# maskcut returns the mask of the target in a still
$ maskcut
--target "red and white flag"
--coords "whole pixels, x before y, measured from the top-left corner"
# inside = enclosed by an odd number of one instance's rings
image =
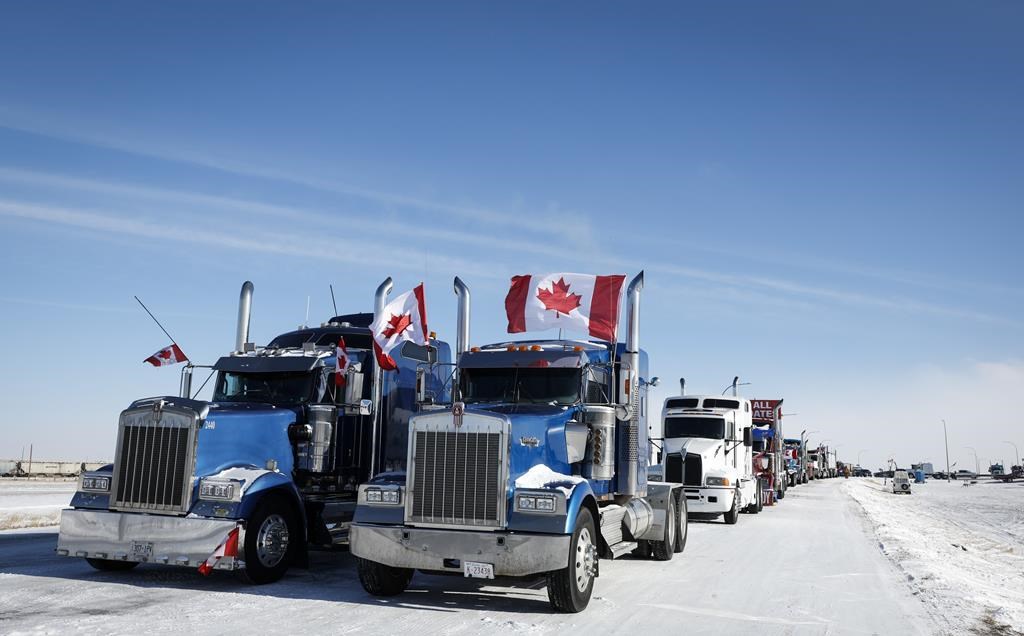
[[[198,571],[205,576],[209,574],[220,560],[225,557],[238,557],[238,543],[239,529],[236,527],[229,532],[227,536],[208,558],[198,567]]]
[[[375,316],[371,329],[374,340],[374,350],[378,363],[382,369],[389,370],[397,369],[397,365],[389,353],[396,347],[407,340],[423,346],[428,344],[427,324],[423,284],[421,283],[412,290],[397,296],[387,304],[382,313]]]
[[[622,288],[625,275],[600,276],[568,273],[556,273],[543,275],[523,275],[513,276],[505,304],[508,320],[508,333],[554,329],[558,328],[587,333],[591,336],[602,340],[615,341]]]
[[[346,345],[343,337],[340,336],[336,351],[335,385],[339,387],[345,386],[347,381],[346,376],[347,371],[350,365],[350,360]]]
[[[170,345],[162,349],[151,356],[144,360],[144,363],[149,363],[156,367],[165,366],[188,361],[188,359],[176,343]]]

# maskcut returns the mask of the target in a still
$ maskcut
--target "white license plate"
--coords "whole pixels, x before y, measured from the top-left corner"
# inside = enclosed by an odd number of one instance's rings
[[[471,578],[478,578],[493,579],[494,575],[493,564],[467,561],[463,562],[464,576]]]
[[[134,558],[151,558],[153,553],[153,543],[149,542],[145,542],[133,541],[131,547],[131,556]]]

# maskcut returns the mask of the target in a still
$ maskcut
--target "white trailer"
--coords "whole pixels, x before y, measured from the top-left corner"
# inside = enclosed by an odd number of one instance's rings
[[[734,395],[730,397],[703,395],[682,395],[665,399],[662,417],[664,452],[661,472],[666,480],[683,483],[690,516],[723,517],[726,524],[735,524],[741,511],[757,513],[761,506],[760,482],[752,472],[752,413],[750,400],[735,396],[738,377],[734,384]]]

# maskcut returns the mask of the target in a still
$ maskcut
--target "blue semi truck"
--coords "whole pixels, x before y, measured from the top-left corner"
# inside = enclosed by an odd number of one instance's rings
[[[530,340],[469,347],[469,289],[456,277],[458,312],[456,401],[451,408],[412,416],[409,425],[407,471],[382,475],[361,486],[350,540],[362,585],[371,594],[385,596],[403,593],[416,570],[481,578],[546,576],[550,604],[558,611],[577,612],[588,606],[601,560],[632,553],[667,560],[684,549],[687,535],[687,512],[681,484],[648,481],[648,390],[658,380],[649,377],[647,354],[639,348],[639,304],[643,273],[632,279],[627,291],[628,335],[626,342]]]
[[[228,554],[216,561],[216,569],[238,570],[247,581],[260,584],[279,580],[292,565],[304,565],[308,547],[346,543],[356,503],[357,487],[376,473],[405,470],[408,425],[411,414],[449,401],[450,347],[434,339],[427,348],[410,343],[392,353],[399,370],[383,372],[376,366],[370,329],[373,313],[338,315],[322,325],[281,334],[262,347],[247,341],[253,286],[248,281],[242,286],[235,349],[211,366],[216,378],[211,401],[194,400],[191,389],[192,365],[182,375],[181,395],[139,399],[120,414],[114,463],[82,475],[69,509],[63,511],[57,549],[58,555],[83,558],[99,570],[128,570],[143,562],[194,567],[204,563],[233,532],[237,542],[237,556]],[[343,337],[350,361],[341,383],[336,377],[336,348]],[[380,311],[391,288],[390,277],[377,288],[375,310]]]

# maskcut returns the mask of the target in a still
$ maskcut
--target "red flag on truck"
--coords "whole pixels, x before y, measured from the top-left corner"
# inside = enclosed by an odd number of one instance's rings
[[[371,329],[374,340],[374,350],[378,363],[382,369],[389,370],[397,369],[397,365],[389,354],[397,346],[407,341],[423,346],[428,345],[428,337],[424,291],[422,282],[412,290],[397,296],[386,306],[381,314],[375,316]]]
[[[189,360],[175,342],[170,345],[162,349],[151,356],[144,360],[144,363],[149,363],[156,367],[171,365],[181,362],[185,362]]]
[[[227,536],[208,558],[198,567],[198,571],[204,576],[208,575],[220,560],[224,557],[238,557],[238,545],[239,529],[236,527],[229,532]]]
[[[344,338],[340,337],[337,345],[336,352],[335,386],[344,387],[346,383],[346,376],[347,370],[350,364],[350,360],[345,343]]]
[[[624,275],[609,275],[601,276],[567,273],[513,276],[505,304],[508,321],[508,333],[516,333],[559,328],[586,333],[593,337],[609,341],[616,341],[617,323]]]

